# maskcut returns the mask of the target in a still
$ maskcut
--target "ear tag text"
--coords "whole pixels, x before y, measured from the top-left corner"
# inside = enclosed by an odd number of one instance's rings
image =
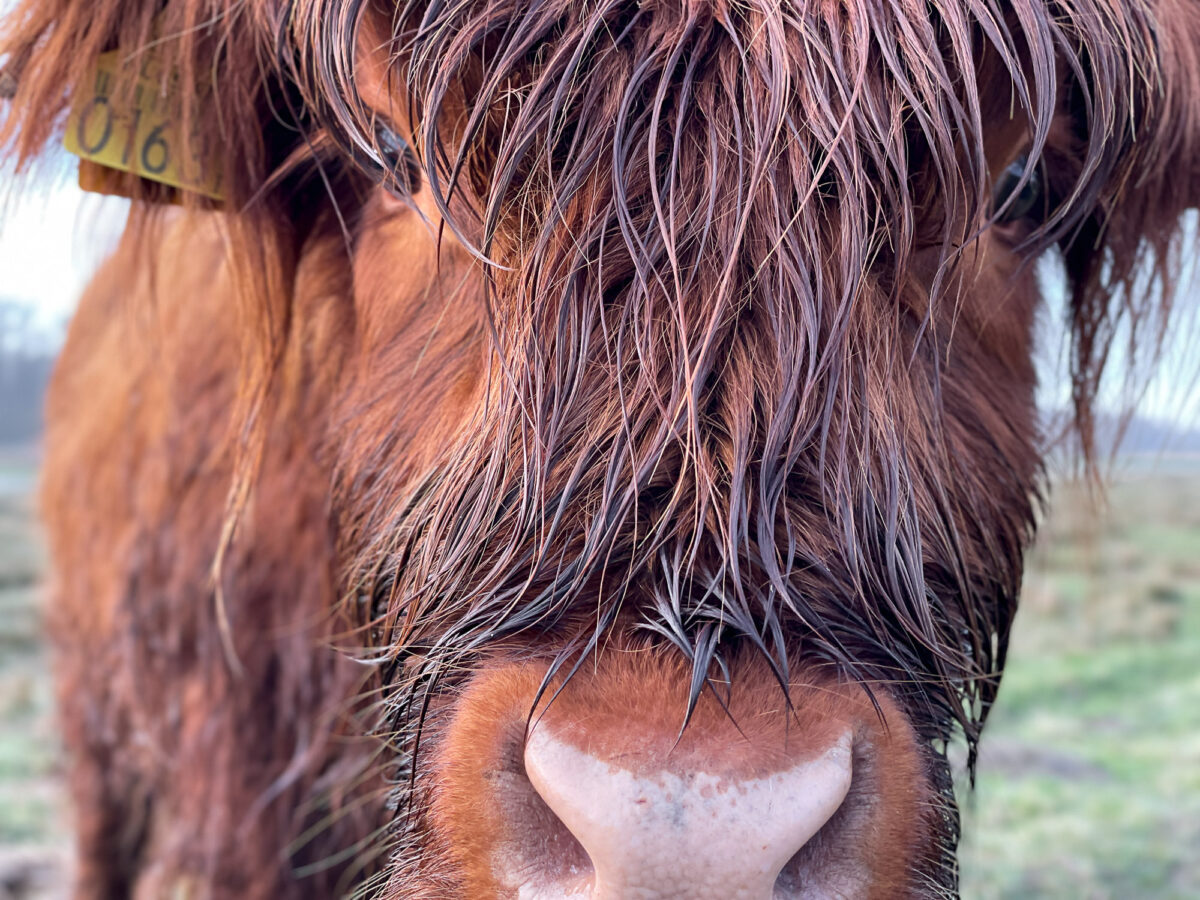
[[[131,86],[118,81],[135,75],[133,68],[121,65],[117,50],[99,55],[90,83],[77,100],[68,119],[64,143],[66,150],[87,162],[216,199],[222,199],[223,178],[212,147],[213,134],[209,131],[191,134],[186,141],[181,133],[182,108],[177,75],[163,80],[158,55],[150,49],[136,71],[137,83]],[[97,178],[94,167],[81,166],[81,186],[110,193],[102,186],[120,179]],[[194,132],[204,125],[196,114]]]

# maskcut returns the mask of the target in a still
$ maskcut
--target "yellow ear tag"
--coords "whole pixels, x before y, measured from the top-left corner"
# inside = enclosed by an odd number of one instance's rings
[[[91,84],[76,102],[68,119],[64,144],[69,152],[95,164],[219,200],[223,199],[223,174],[202,134],[189,141],[181,141],[181,104],[176,77],[163,81],[157,55],[150,49],[136,71],[137,83],[131,88],[117,80],[133,76],[135,69],[121,66],[117,50],[98,56]],[[81,186],[93,189],[91,180]]]

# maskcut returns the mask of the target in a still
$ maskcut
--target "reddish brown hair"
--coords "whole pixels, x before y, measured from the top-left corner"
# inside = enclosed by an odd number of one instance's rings
[[[691,708],[736,644],[757,647],[785,686],[794,655],[895,694],[922,740],[947,742],[959,728],[973,747],[998,687],[1041,481],[1026,304],[1006,334],[978,324],[990,236],[1006,209],[992,195],[1009,146],[1025,145],[1025,179],[1045,173],[1044,207],[1012,245],[1021,262],[1056,245],[1069,273],[1075,422],[1090,453],[1095,398],[1113,340],[1124,326],[1152,354],[1168,317],[1181,211],[1200,199],[1200,8],[1194,0],[937,0],[929,3],[821,2],[797,5],[689,0],[440,4],[318,0],[276,3],[29,0],[14,13],[2,44],[17,90],[0,141],[22,163],[37,154],[99,51],[143,47],[163,33],[186,81],[211,79],[218,98],[235,247],[255,323],[257,372],[275,372],[291,331],[296,261],[316,219],[299,213],[325,190],[354,256],[370,176],[405,187],[385,171],[380,122],[407,138],[437,209],[426,211],[479,265],[484,311],[439,358],[447,381],[472,360],[480,385],[465,422],[404,447],[387,415],[372,415],[361,384],[343,393],[334,488],[344,595],[369,598],[370,643],[384,661],[388,727],[409,764],[430,702],[497,646],[548,651],[557,674],[617,629],[674,647],[689,662]],[[374,372],[370,395],[387,411],[387,389],[412,386]],[[261,400],[242,404],[248,422]]]

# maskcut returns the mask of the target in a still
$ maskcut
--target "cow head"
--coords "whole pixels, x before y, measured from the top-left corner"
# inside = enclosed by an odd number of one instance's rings
[[[954,890],[957,823],[944,746],[961,735],[973,750],[997,690],[1039,494],[1040,452],[1032,355],[1039,254],[1061,252],[1070,283],[1075,412],[1087,448],[1093,399],[1114,331],[1129,325],[1151,342],[1168,306],[1153,273],[1169,274],[1179,212],[1200,199],[1200,9],[1193,0],[877,3],[572,2],[354,3],[232,4],[226,42],[185,38],[181,59],[229,62],[227,96],[240,119],[227,132],[230,202],[256,229],[281,230],[300,168],[320,175],[346,225],[355,327],[329,440],[347,594],[363,609],[363,642],[380,671],[381,720],[395,781],[391,863],[381,882],[388,897],[938,897]],[[80,74],[29,57],[20,92]],[[305,139],[254,130],[265,106],[286,111]],[[148,10],[137,27],[97,15],[95,44],[151,29]],[[28,154],[42,132],[3,133]],[[26,32],[57,35],[49,12]]]

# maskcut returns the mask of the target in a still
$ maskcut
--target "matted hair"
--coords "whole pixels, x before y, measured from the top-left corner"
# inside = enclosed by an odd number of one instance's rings
[[[298,227],[284,215],[297,172],[319,177],[349,221],[362,189],[356,166],[388,158],[378,139],[381,111],[365,104],[356,75],[365,43],[390,59],[392,118],[412,124],[415,157],[448,226],[479,258],[486,290],[492,361],[487,405],[419,477],[389,486],[388,435],[360,435],[342,451],[336,497],[348,537],[347,593],[375,597],[374,638],[390,661],[391,716],[401,744],[417,733],[431,687],[506,637],[532,631],[556,635],[559,664],[576,664],[619,619],[674,646],[692,662],[692,702],[715,679],[732,644],[751,645],[769,657],[782,684],[796,652],[898,693],[924,739],[947,741],[959,727],[973,748],[998,686],[1041,480],[1030,398],[1010,396],[989,377],[998,364],[953,327],[977,266],[978,239],[997,219],[986,145],[999,110],[1028,131],[1025,177],[1045,172],[1049,208],[1020,248],[1028,257],[1057,244],[1069,275],[1073,412],[1085,452],[1092,452],[1096,394],[1116,335],[1131,328],[1130,346],[1153,356],[1169,315],[1182,209],[1200,197],[1200,8],[1194,0],[945,0],[782,3],[775,0],[492,0],[395,4],[357,0],[98,0],[27,0],[8,19],[0,46],[17,85],[0,142],[22,164],[37,155],[100,51],[161,44],[189,83],[210,81],[219,103],[229,208],[245,246]],[[248,292],[272,311],[266,344],[287,340],[287,265],[277,278]],[[385,501],[354,507],[368,475]]]
[[[489,308],[505,387],[476,432],[365,532],[377,538],[363,558],[386,583],[404,643],[421,634],[440,648],[469,648],[531,625],[551,627],[581,593],[603,591],[602,627],[634,589],[649,627],[693,658],[699,692],[723,635],[747,637],[784,668],[785,633],[801,622],[807,648],[866,678],[913,683],[933,722],[958,721],[973,741],[1000,673],[1033,508],[996,510],[991,478],[1016,477],[1032,502],[1031,461],[1019,459],[1004,400],[941,375],[974,241],[995,214],[984,105],[999,94],[1029,129],[1028,171],[1047,170],[1053,207],[1025,243],[1029,254],[1058,243],[1070,276],[1075,410],[1085,449],[1092,451],[1092,407],[1114,334],[1126,322],[1152,354],[1167,317],[1181,203],[1195,196],[1194,148],[1199,70],[1183,4],[1056,2],[813,3],[607,2],[403,4],[390,15],[394,116],[416,122],[416,154],[449,225],[489,266]],[[319,121],[349,145],[372,147],[377,119],[354,88],[361,4],[313,1],[291,10],[298,51],[287,70]],[[963,468],[969,438],[993,442],[996,471]],[[913,304],[914,256],[933,249],[932,286]],[[1048,150],[1056,117],[1068,115],[1072,154]],[[918,379],[891,377],[922,353],[933,363]]]

